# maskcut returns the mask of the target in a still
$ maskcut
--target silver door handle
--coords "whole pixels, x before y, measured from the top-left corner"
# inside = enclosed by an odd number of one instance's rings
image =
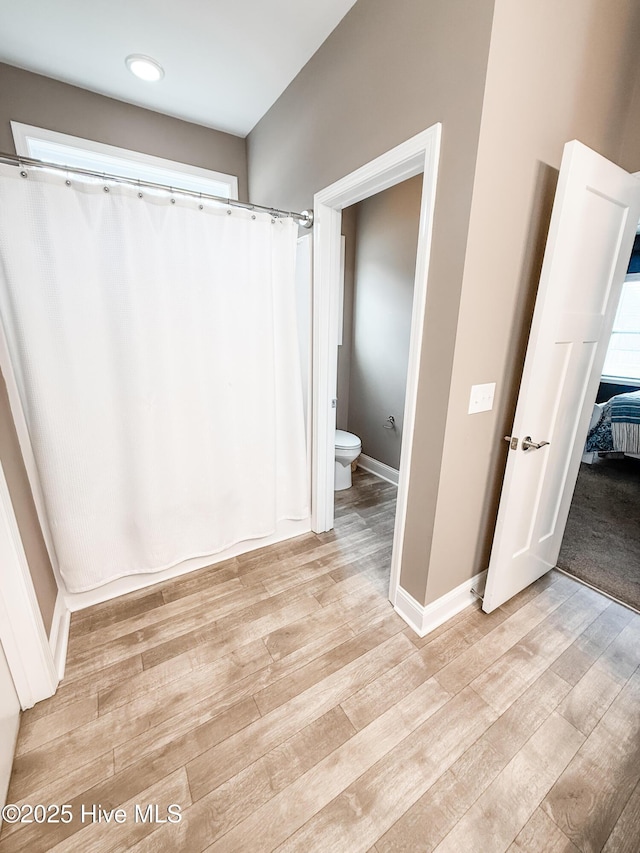
[[[537,443],[532,441],[530,436],[526,436],[522,441],[521,447],[523,451],[536,450],[548,445],[549,445],[549,441],[544,441]]]

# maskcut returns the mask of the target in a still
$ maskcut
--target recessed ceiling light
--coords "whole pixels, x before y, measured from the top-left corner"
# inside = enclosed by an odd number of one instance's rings
[[[136,54],[127,56],[125,62],[128,68],[134,75],[145,81],[151,82],[155,82],[161,79],[164,75],[164,71],[161,65],[152,58],[144,55]]]

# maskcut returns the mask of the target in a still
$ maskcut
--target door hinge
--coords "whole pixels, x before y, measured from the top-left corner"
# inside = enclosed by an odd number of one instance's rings
[[[337,398],[333,398],[331,401],[331,408],[333,409],[337,408]]]

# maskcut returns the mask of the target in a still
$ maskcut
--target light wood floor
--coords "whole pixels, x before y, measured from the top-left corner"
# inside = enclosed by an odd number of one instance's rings
[[[67,674],[56,696],[23,714],[8,802],[70,804],[76,819],[69,825],[3,825],[0,851],[161,851],[262,853],[270,850],[338,853],[402,851],[476,853],[539,851],[637,853],[640,849],[640,617],[559,573],[552,573],[488,617],[474,606],[420,641],[394,612],[386,599],[395,488],[359,472],[356,488],[339,495],[335,533],[301,537],[73,616]],[[160,818],[174,802],[183,808],[180,824],[135,822],[135,806],[157,805]],[[126,823],[80,823],[81,805],[125,808]]]

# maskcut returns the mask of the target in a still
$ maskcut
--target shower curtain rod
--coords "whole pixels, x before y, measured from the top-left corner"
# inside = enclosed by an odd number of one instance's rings
[[[313,228],[313,211],[307,210],[298,213],[217,196],[210,194],[137,179],[124,177],[108,173],[94,171],[87,169],[59,164],[12,154],[0,153],[0,163],[19,166],[31,166],[41,168],[52,169],[68,173],[78,174],[116,182],[130,184],[137,187],[144,187],[169,191],[207,200],[219,202],[224,204],[249,210],[263,211],[278,217],[290,217],[297,221],[302,227]]]

